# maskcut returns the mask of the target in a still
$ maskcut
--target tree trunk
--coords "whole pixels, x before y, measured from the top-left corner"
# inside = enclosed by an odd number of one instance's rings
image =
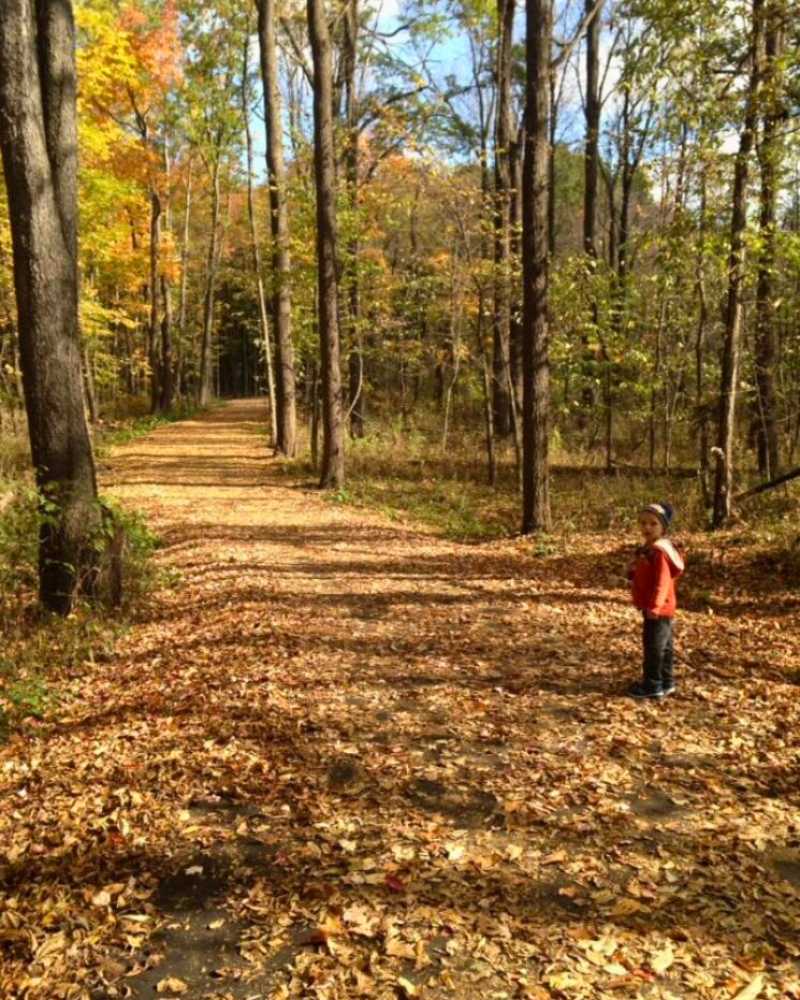
[[[526,136],[523,175],[523,274],[524,282],[523,323],[523,534],[550,528],[548,441],[549,433],[549,388],[548,323],[549,295],[547,217],[548,207],[548,120],[552,9],[552,0],[528,0],[526,11],[526,65],[527,71],[525,113]]]
[[[166,275],[162,274],[161,279],[161,292],[163,304],[163,314],[161,322],[161,371],[159,408],[162,413],[168,413],[172,406],[174,395],[174,373],[172,328],[173,324],[172,297],[170,283]]]
[[[602,350],[605,372],[604,382],[605,426],[605,466],[608,473],[614,468],[614,440],[615,386],[617,382],[614,359],[615,348],[622,340],[625,323],[628,295],[630,212],[634,179],[638,165],[638,156],[632,155],[634,122],[632,113],[630,87],[626,86],[623,92],[621,149],[621,195],[619,217],[615,246],[616,272],[612,291],[611,342],[604,342]]]
[[[277,431],[276,450],[290,458],[296,454],[296,386],[294,348],[292,339],[289,235],[289,224],[283,142],[283,126],[279,83],[276,36],[276,0],[256,0],[258,11],[260,54],[265,106],[265,119],[272,247],[272,268],[275,285],[273,300],[273,320],[275,332],[275,346]]]
[[[178,392],[183,393],[185,386],[185,378],[184,363],[186,355],[186,334],[188,291],[188,280],[191,228],[190,224],[192,200],[193,162],[190,158],[189,162],[184,201],[184,220],[181,253],[181,273],[178,328],[179,332],[179,358],[177,369]]]
[[[556,79],[556,69],[552,68],[549,74],[549,115],[548,124],[549,140],[548,144],[547,195],[547,221],[548,253],[551,259],[555,257],[557,240],[556,168],[556,144],[560,98],[558,91]]]
[[[9,204],[22,371],[31,447],[37,485],[47,506],[40,532],[39,563],[40,599],[46,608],[66,615],[71,610],[77,588],[93,570],[92,537],[99,523],[94,462],[84,409],[78,322],[77,168],[76,85],[74,57],[75,35],[71,4],[28,0],[5,0],[0,8],[0,142]]]
[[[599,310],[596,293],[592,280],[596,274],[598,262],[597,239],[597,206],[599,179],[599,143],[601,112],[599,89],[599,48],[602,8],[596,12],[587,26],[586,67],[586,92],[585,105],[586,135],[584,153],[583,241],[590,298],[589,317],[591,332],[597,331],[599,320]],[[582,377],[580,425],[584,428],[588,426],[589,414],[595,403],[594,380],[595,359],[590,347],[589,335],[585,332],[582,337]],[[590,17],[595,7],[595,0],[585,0],[585,14]]]
[[[310,447],[311,463],[314,470],[319,470],[319,436],[320,414],[320,403],[319,380],[316,362],[312,360],[310,377],[311,391],[310,416]]]
[[[747,222],[747,192],[750,155],[754,145],[758,113],[758,102],[761,78],[761,51],[764,28],[764,0],[753,0],[750,48],[750,77],[746,102],[745,117],[735,164],[731,220],[731,238],[728,262],[728,281],[716,448],[715,453],[717,459],[714,492],[712,525],[716,528],[722,527],[730,516],[734,467],[734,442],[743,285],[744,281],[745,233]]]
[[[201,406],[209,405],[214,389],[213,338],[213,327],[216,279],[218,260],[220,213],[220,165],[217,157],[212,168],[212,199],[211,228],[207,261],[206,285],[204,301],[202,339],[201,346],[199,400]]]
[[[275,385],[267,308],[261,264],[261,256],[253,193],[253,149],[252,132],[250,124],[249,77],[249,54],[250,26],[248,22],[245,35],[241,94],[242,98],[242,112],[246,143],[247,183],[247,201],[252,261],[257,290],[261,334],[270,411],[271,430],[273,447],[277,448],[278,432]]]
[[[492,385],[489,360],[484,339],[484,305],[482,291],[479,295],[478,318],[476,329],[479,355],[481,359],[485,429],[486,441],[488,482],[491,487],[496,486],[497,474],[494,423],[494,417],[492,403]]]
[[[500,436],[506,436],[512,428],[511,367],[511,209],[512,185],[511,167],[512,119],[512,39],[515,8],[515,0],[498,0],[498,28],[496,77],[497,81],[497,111],[495,119],[495,149],[494,172],[495,190],[494,223],[494,300],[492,378],[492,426]]]
[[[699,223],[697,236],[698,244],[696,264],[696,288],[698,300],[698,316],[695,340],[695,406],[699,479],[705,507],[711,507],[711,500],[708,479],[709,439],[709,422],[705,399],[705,350],[707,337],[709,313],[706,285],[706,243],[708,225],[707,190],[707,166],[704,162],[701,168],[700,189]]]
[[[90,423],[93,425],[97,424],[99,417],[99,411],[93,373],[91,365],[91,360],[85,340],[82,347],[83,365],[83,372],[86,406]]]
[[[510,311],[509,334],[509,377],[515,447],[519,476],[522,468],[522,410],[523,382],[522,345],[523,341],[522,326],[522,288],[512,280],[509,305]],[[509,166],[512,186],[510,201],[510,270],[513,274],[522,266],[522,163],[524,151],[524,134],[521,128],[518,135],[511,145]]]
[[[777,215],[777,199],[783,148],[780,131],[783,101],[783,82],[780,64],[783,53],[783,29],[772,10],[769,16],[766,38],[766,58],[764,86],[765,102],[762,137],[757,151],[761,170],[760,217],[761,252],[759,257],[756,296],[756,329],[755,370],[757,390],[757,443],[759,471],[764,478],[770,479],[779,472],[779,454],[774,369],[777,346],[776,339],[774,301],[775,297],[774,278],[776,259]]]
[[[159,408],[161,396],[161,366],[159,346],[160,341],[159,318],[159,306],[161,295],[161,289],[159,272],[160,264],[160,240],[162,207],[158,192],[153,188],[150,192],[150,251],[149,255],[150,269],[149,292],[150,317],[148,331],[148,357],[150,368],[150,382],[151,412],[155,413]]]
[[[353,218],[352,233],[347,250],[347,314],[349,331],[349,356],[348,360],[350,432],[354,438],[364,437],[364,371],[363,340],[360,318],[360,291],[358,221],[357,217],[359,193],[359,144],[356,71],[357,67],[359,21],[358,0],[348,0],[343,23],[344,32],[342,57],[343,65],[346,122],[345,173],[350,210]]]
[[[173,351],[173,316],[171,283],[167,273],[162,273],[160,277],[160,291],[163,310],[161,321],[159,346],[160,390],[158,405],[160,412],[165,413],[171,409],[173,403],[175,379]],[[166,193],[164,209],[164,224],[168,233],[172,232],[171,189],[171,177],[172,167],[169,149],[169,139],[166,135],[164,143],[164,161],[166,184]]]
[[[323,0],[307,0],[308,25],[314,65],[314,153],[316,201],[320,354],[322,385],[323,451],[319,484],[323,488],[338,488],[344,483],[344,439],[342,413],[336,246],[336,185],[332,101],[333,97],[330,37]]]

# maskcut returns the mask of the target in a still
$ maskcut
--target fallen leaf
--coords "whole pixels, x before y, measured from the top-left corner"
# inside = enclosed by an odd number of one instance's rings
[[[361,936],[370,938],[375,936],[381,919],[379,915],[358,904],[354,904],[343,911],[342,918],[350,931]]]
[[[753,1000],[760,995],[764,987],[764,978],[762,974],[757,974],[746,987],[735,994],[733,1000]]]
[[[615,917],[623,917],[630,916],[638,912],[642,912],[644,908],[642,904],[633,899],[622,899],[615,905],[611,911],[611,915]]]
[[[671,945],[667,945],[666,947],[652,957],[650,961],[650,965],[654,972],[658,974],[662,974],[672,965],[675,960],[674,952]]]
[[[170,977],[161,980],[157,985],[157,992],[164,994],[168,993],[181,994],[186,993],[190,987],[182,980],[174,977]]]
[[[447,854],[448,860],[453,861],[461,860],[465,854],[465,849],[463,844],[457,843],[451,843],[446,845]]]
[[[546,980],[548,986],[553,989],[561,991],[572,989],[581,985],[581,981],[573,974],[569,972],[560,972],[549,975]]]

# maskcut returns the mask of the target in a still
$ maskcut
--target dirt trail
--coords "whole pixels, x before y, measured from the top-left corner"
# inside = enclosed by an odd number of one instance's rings
[[[638,660],[635,621],[619,578],[620,553],[603,540],[588,540],[567,556],[537,558],[527,542],[465,547],[335,504],[289,480],[267,456],[262,407],[239,401],[192,421],[166,427],[117,451],[108,486],[124,503],[144,511],[164,542],[159,559],[181,579],[158,594],[112,657],[75,682],[58,720],[0,750],[0,832],[13,844],[0,883],[0,996],[50,1000],[62,997],[320,998],[731,997],[749,985],[760,996],[800,996],[800,829],[797,824],[798,690],[753,670],[775,644],[797,642],[788,621],[685,613],[680,640],[685,651],[714,650],[728,679],[684,668],[679,696],[665,704],[636,704],[619,697]]]

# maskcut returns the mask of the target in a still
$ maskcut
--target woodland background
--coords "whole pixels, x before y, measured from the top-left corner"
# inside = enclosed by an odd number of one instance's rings
[[[740,325],[734,459],[742,484],[793,466],[800,436],[797,317],[800,211],[798,188],[796,23],[790,2],[682,4],[639,1],[555,5],[547,79],[550,416],[550,442],[559,463],[700,474],[699,507],[710,503],[720,404],[729,381],[731,254],[738,254]],[[273,35],[261,34],[261,50],[275,46],[272,110],[280,194],[285,194],[282,235],[270,221],[276,162],[266,171],[257,10],[242,4],[86,1],[76,4],[79,85],[81,310],[83,373],[88,412],[94,424],[218,395],[277,394],[276,442],[290,458],[298,452],[292,399],[304,418],[315,463],[321,407],[312,104],[314,75],[303,9],[286,3],[270,12]],[[467,460],[511,488],[521,456],[522,358],[521,178],[525,93],[524,13],[512,4],[409,4],[387,10],[354,1],[329,10],[337,174],[337,302],[344,381],[342,415],[355,439],[391,432],[393,441],[463,449]],[[0,196],[0,394],[6,475],[22,443],[21,390],[7,210]]]

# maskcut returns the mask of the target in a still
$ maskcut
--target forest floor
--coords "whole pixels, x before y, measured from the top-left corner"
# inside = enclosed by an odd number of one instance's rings
[[[662,703],[635,703],[623,693],[638,671],[637,623],[622,581],[628,540],[608,535],[572,538],[566,550],[542,557],[526,539],[465,546],[372,513],[328,502],[307,483],[292,483],[267,456],[261,407],[240,401],[116,449],[105,487],[126,504],[143,511],[164,542],[158,557],[181,581],[156,593],[106,661],[93,663],[65,687],[57,713],[21,729],[0,751],[0,995],[5,998],[351,998],[711,998],[800,997],[800,637],[797,595],[767,573],[755,591],[727,567],[712,609],[700,605],[681,612],[679,694]]]

